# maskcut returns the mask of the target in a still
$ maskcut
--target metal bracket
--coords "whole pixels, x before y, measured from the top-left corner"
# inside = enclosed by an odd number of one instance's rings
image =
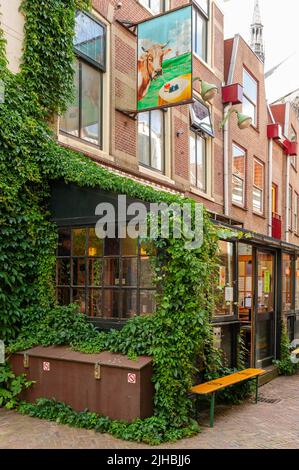
[[[94,372],[94,377],[96,380],[100,380],[101,378],[101,367],[100,363],[95,363]]]
[[[26,353],[24,353],[23,358],[23,364],[24,368],[29,368],[29,355]]]
[[[134,23],[128,20],[115,20],[120,24],[127,30],[131,33],[135,35],[136,35],[136,31],[138,23]]]
[[[138,112],[130,110],[126,110],[119,108],[115,108],[116,110],[117,111],[123,114],[132,119],[136,120],[137,118]]]

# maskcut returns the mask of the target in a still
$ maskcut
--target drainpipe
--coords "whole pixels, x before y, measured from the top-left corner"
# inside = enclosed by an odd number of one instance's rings
[[[273,139],[269,139],[268,142],[268,236],[272,238],[272,178],[273,156]]]
[[[224,189],[224,215],[229,217],[229,163],[229,120],[227,120],[224,125],[223,131],[224,133],[224,159],[223,163],[224,167],[224,181],[223,179],[224,186],[223,191]],[[232,105],[230,104],[229,104],[224,107],[224,116],[226,116],[230,109]]]
[[[289,190],[290,176],[290,157],[291,156],[287,155],[286,166],[286,198],[285,217],[285,241],[289,243],[289,222],[290,222],[289,218],[290,198]]]

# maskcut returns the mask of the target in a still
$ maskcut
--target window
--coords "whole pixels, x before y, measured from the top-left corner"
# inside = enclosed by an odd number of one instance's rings
[[[288,218],[289,216],[288,226],[289,230],[292,230],[293,224],[292,225],[293,221],[292,220],[293,212],[292,207],[293,209],[293,189],[291,185],[289,185],[289,191],[288,200],[289,198],[288,205],[289,205],[288,210]]]
[[[257,81],[243,68],[243,113],[251,117],[252,119],[252,124],[257,127],[257,104],[258,88]]]
[[[191,131],[190,136],[190,181],[191,185],[199,189],[204,192],[207,192],[207,158],[206,139]]]
[[[95,229],[90,227],[79,227],[75,228],[60,228],[57,255],[56,284],[57,300],[59,304],[66,305],[72,302],[80,305],[80,311],[91,317],[124,319],[137,315],[153,313],[155,309],[155,289],[152,282],[152,273],[151,260],[146,251],[146,245],[142,242],[130,238],[122,239],[100,239],[96,237]]]
[[[293,262],[292,264],[293,259],[291,255],[287,254],[283,254],[282,257],[282,312],[286,313],[292,310],[293,306],[293,283],[292,268]]]
[[[193,16],[192,14],[193,22],[193,51],[202,59],[207,63],[207,47],[208,25],[208,6],[207,6],[201,10],[195,7],[193,9]],[[198,3],[201,7],[208,2],[199,1]]]
[[[272,186],[272,213],[274,214],[278,214],[278,189],[277,185],[273,183]]]
[[[293,126],[291,126],[290,141],[293,142],[297,142],[297,134]],[[297,159],[296,156],[290,156],[290,159],[291,163],[296,170]]]
[[[232,202],[242,206],[246,205],[245,204],[245,173],[246,155],[244,150],[237,146],[238,145],[233,144],[232,154],[233,158],[232,192]]]
[[[158,14],[164,11],[165,11],[165,0],[139,0],[141,4],[145,6],[151,10],[154,14]]]
[[[165,148],[164,140],[165,126],[164,111],[156,110],[138,114],[138,141],[139,161],[140,163],[160,172],[164,172]]]
[[[296,311],[299,311],[299,257],[296,257],[296,264],[295,268],[296,270],[296,274],[295,299],[295,307]],[[299,318],[297,319],[298,325],[299,328]]]
[[[299,196],[295,191],[294,209],[294,232],[297,234],[299,234],[298,218],[299,204]]]
[[[260,162],[258,160],[254,160],[254,169],[253,192],[253,209],[254,211],[259,213],[263,213],[264,199],[264,165]]]
[[[76,21],[74,43],[74,47],[77,57],[74,66],[75,71],[74,76],[74,98],[72,103],[70,103],[66,112],[60,119],[60,130],[70,135],[87,141],[96,145],[101,146],[102,138],[102,88],[103,72],[105,69],[105,27],[93,19],[88,15],[78,12],[76,17]]]
[[[219,275],[216,294],[215,316],[220,316],[224,315],[231,316],[234,314],[233,301],[234,303],[234,270],[233,247],[233,243],[224,241],[219,241],[218,245],[219,247]]]

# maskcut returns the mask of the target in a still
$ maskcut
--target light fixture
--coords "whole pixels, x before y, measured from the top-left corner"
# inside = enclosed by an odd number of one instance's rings
[[[221,129],[222,129],[232,113],[236,113],[237,115],[238,126],[241,130],[249,128],[252,124],[252,119],[251,117],[241,113],[237,110],[238,109],[233,108],[228,111],[228,112],[221,123],[220,128]]]
[[[193,77],[193,82],[198,80],[201,84],[201,89],[200,93],[203,100],[212,104],[213,100],[217,94],[218,92],[218,88],[215,84],[211,84],[203,80],[199,77],[195,77],[194,79]]]

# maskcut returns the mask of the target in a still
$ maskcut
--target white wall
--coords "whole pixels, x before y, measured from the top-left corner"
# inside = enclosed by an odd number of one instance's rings
[[[0,0],[0,23],[7,41],[6,51],[9,62],[9,69],[14,73],[18,72],[21,58],[22,54],[23,36],[24,19],[23,15],[19,12],[20,0]]]

